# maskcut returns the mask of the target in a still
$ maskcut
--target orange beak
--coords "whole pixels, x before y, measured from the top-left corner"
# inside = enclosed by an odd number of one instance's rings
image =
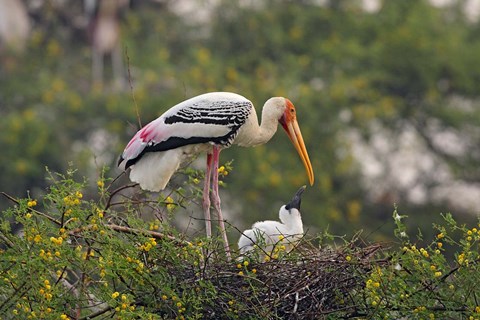
[[[286,99],[286,109],[283,116],[281,117],[279,121],[289,137],[298,153],[305,167],[309,180],[311,186],[314,182],[314,175],[313,170],[308,154],[307,150],[304,143],[300,128],[296,119],[296,111],[294,106],[290,100]]]

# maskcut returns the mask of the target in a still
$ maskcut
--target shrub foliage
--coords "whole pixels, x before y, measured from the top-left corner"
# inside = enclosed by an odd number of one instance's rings
[[[3,213],[0,223],[0,313],[3,319],[202,319],[261,319],[378,318],[441,319],[449,318],[480,319],[480,309],[478,284],[480,279],[479,254],[480,226],[458,225],[451,214],[444,214],[444,223],[432,226],[437,233],[434,239],[422,239],[420,234],[414,242],[408,235],[403,216],[394,211],[393,217],[397,227],[394,231],[400,243],[388,245],[365,244],[356,237],[339,242],[337,237],[304,238],[294,250],[286,253],[280,240],[273,254],[261,259],[254,256],[229,261],[225,256],[219,239],[188,238],[170,225],[171,218],[177,207],[192,205],[198,197],[198,177],[195,171],[186,172],[188,179],[171,194],[152,200],[133,190],[135,185],[125,185],[113,190],[114,181],[107,181],[101,177],[97,182],[98,194],[83,196],[87,181],[77,181],[73,169],[64,174],[49,173],[51,186],[42,199],[16,199],[4,193],[14,204]]]

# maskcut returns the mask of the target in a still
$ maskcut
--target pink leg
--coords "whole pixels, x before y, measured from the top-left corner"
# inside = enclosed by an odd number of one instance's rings
[[[212,234],[211,224],[210,207],[210,183],[212,171],[212,154],[209,153],[207,156],[207,166],[205,176],[203,195],[203,202],[204,216],[206,227],[206,232],[207,238],[211,238]]]
[[[219,156],[221,149],[215,146],[214,145],[213,152],[213,165],[212,172],[213,176],[212,187],[212,195],[213,205],[218,215],[220,229],[224,243],[225,251],[228,259],[230,259],[230,252],[228,240],[225,227],[224,219],[221,210],[221,201],[219,196],[218,187],[218,176]]]

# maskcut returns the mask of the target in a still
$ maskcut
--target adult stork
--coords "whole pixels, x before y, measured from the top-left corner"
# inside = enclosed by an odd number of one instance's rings
[[[216,210],[227,256],[230,257],[229,249],[221,207],[218,189],[218,168],[220,151],[234,144],[247,147],[263,144],[269,141],[277,130],[277,123],[281,124],[292,142],[305,166],[310,184],[313,185],[314,175],[312,167],[296,117],[296,110],[291,101],[283,97],[274,97],[267,100],[263,108],[261,125],[259,125],[255,109],[251,101],[238,94],[226,92],[212,92],[193,97],[174,106],[138,131],[128,144],[120,157],[118,165],[126,170],[131,166],[130,179],[138,183],[142,189],[157,192],[163,190],[174,173],[184,161],[201,152],[207,152],[207,165],[203,195],[203,205],[207,237],[211,237],[210,198],[210,187],[212,178],[212,195],[213,205]]]

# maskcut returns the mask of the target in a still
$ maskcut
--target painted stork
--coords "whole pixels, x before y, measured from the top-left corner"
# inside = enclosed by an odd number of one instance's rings
[[[261,248],[266,254],[270,255],[277,244],[285,244],[287,248],[284,250],[289,251],[300,240],[303,235],[303,225],[300,212],[301,196],[307,186],[302,186],[296,193],[292,200],[287,204],[282,206],[279,211],[279,217],[280,221],[269,221],[271,220],[257,222],[253,224],[252,228],[244,231],[238,241],[238,245],[241,255],[244,255],[248,252],[254,250],[254,244]]]
[[[207,166],[205,178],[203,201],[207,237],[211,237],[210,200],[210,186],[212,178],[212,195],[213,205],[218,215],[219,223],[227,255],[229,257],[229,249],[220,202],[218,190],[218,175],[219,155],[221,150],[234,144],[246,147],[259,145],[268,142],[276,132],[278,122],[282,125],[304,163],[310,184],[314,183],[314,174],[296,117],[296,110],[291,101],[282,97],[274,97],[269,99],[263,107],[261,124],[259,125],[255,109],[251,101],[238,94],[226,92],[212,92],[193,97],[174,106],[138,131],[128,144],[120,157],[118,165],[125,170],[131,166],[130,179],[134,182],[139,183],[142,189],[157,192],[164,189],[173,174],[179,167],[182,162],[202,152],[207,152]]]

